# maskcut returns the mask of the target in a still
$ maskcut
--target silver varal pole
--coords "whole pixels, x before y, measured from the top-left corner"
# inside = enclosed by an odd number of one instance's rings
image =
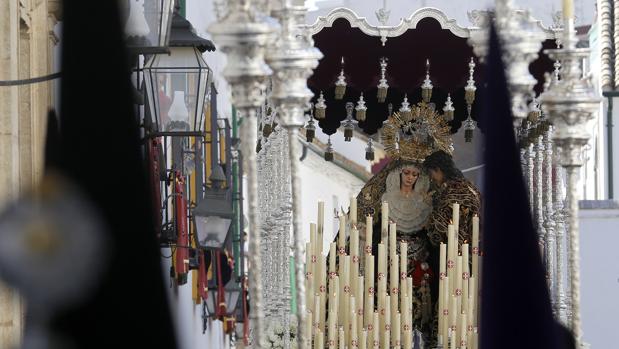
[[[573,19],[567,19],[564,28],[564,48],[560,49],[548,50],[549,55],[562,63],[562,79],[542,95],[542,104],[547,114],[555,127],[554,140],[559,152],[561,166],[565,167],[567,174],[567,209],[569,242],[568,259],[570,282],[570,302],[572,309],[572,315],[570,326],[579,348],[583,347],[580,310],[580,287],[578,211],[578,183],[579,171],[583,164],[582,154],[590,136],[588,129],[588,123],[595,118],[601,100],[590,80],[582,77],[582,61],[589,56],[591,50],[583,48],[576,48],[577,41]]]
[[[299,348],[309,348],[311,341],[310,333],[306,333],[305,287],[303,258],[305,241],[301,225],[301,190],[300,167],[299,159],[300,155],[298,131],[305,123],[305,111],[313,94],[307,86],[307,81],[322,55],[313,45],[312,37],[300,29],[299,25],[303,25],[306,8],[302,6],[291,5],[289,1],[285,1],[281,7],[273,9],[272,16],[280,21],[282,28],[279,38],[268,51],[267,62],[274,71],[271,99],[277,108],[280,124],[288,131],[288,144],[290,164],[292,195],[292,223],[294,239],[294,250],[295,260],[297,319],[298,324],[297,341]]]
[[[251,269],[249,276],[249,288],[252,308],[250,319],[253,330],[252,346],[258,348],[262,346],[264,333],[262,324],[264,311],[262,302],[263,294],[261,259],[260,222],[258,210],[258,186],[256,154],[255,150],[257,139],[257,111],[263,105],[265,82],[271,71],[264,61],[264,53],[267,43],[271,41],[276,30],[272,23],[259,15],[248,0],[229,1],[227,10],[223,14],[218,12],[219,20],[208,28],[214,40],[223,52],[227,54],[227,64],[223,71],[223,76],[231,86],[233,103],[243,118],[240,131],[245,173],[248,179],[249,251],[248,259]]]

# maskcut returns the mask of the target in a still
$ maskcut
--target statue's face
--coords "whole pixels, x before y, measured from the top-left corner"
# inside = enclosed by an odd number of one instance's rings
[[[428,170],[431,178],[436,184],[441,185],[444,181],[444,176],[443,172],[439,169],[430,169]]]
[[[420,173],[419,169],[411,167],[406,167],[402,169],[401,174],[401,187],[408,188],[412,188],[418,178]]]

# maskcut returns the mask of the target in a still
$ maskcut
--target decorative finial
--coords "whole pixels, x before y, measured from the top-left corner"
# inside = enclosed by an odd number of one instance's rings
[[[359,121],[364,121],[366,118],[366,114],[367,108],[363,97],[363,93],[362,92],[355,108],[356,112],[356,119]]]
[[[428,58],[426,61],[426,76],[423,85],[421,86],[422,90],[422,98],[424,102],[429,103],[431,99],[433,86],[430,77],[430,62]]]
[[[341,58],[341,62],[342,68],[340,74],[336,83],[335,92],[335,98],[336,100],[340,100],[344,97],[346,90],[347,82],[346,84],[346,79],[344,73],[344,57]]]
[[[326,116],[326,112],[327,106],[325,103],[325,99],[322,91],[321,91],[318,100],[317,98],[317,102],[315,105],[315,118],[321,120],[319,119],[324,119]]]
[[[327,147],[325,151],[324,158],[327,161],[333,161],[334,157],[334,150],[332,146],[331,140],[331,136],[329,135],[328,141],[327,143]]]
[[[375,157],[373,143],[372,138],[369,138],[368,140],[368,144],[365,150],[366,150],[365,159],[369,161],[374,161]]]
[[[377,97],[379,103],[384,103],[386,99],[389,86],[387,82],[386,75],[387,62],[386,58],[383,57],[380,62],[381,74],[381,78],[377,87],[378,88]]]
[[[443,108],[444,116],[445,120],[449,122],[453,120],[454,119],[454,115],[455,109],[453,105],[449,92],[447,98],[447,99]]]

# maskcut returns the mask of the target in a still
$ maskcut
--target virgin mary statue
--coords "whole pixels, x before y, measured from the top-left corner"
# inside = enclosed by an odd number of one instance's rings
[[[435,316],[435,303],[438,293],[437,268],[432,261],[439,258],[430,242],[425,228],[433,209],[430,188],[430,178],[421,165],[425,157],[437,150],[452,152],[452,146],[449,128],[444,119],[425,103],[419,103],[408,117],[397,114],[390,116],[383,126],[383,144],[391,160],[385,167],[368,181],[357,196],[358,208],[358,222],[366,222],[362,215],[371,215],[373,219],[373,254],[377,255],[377,245],[384,237],[381,231],[381,204],[387,201],[389,209],[389,221],[396,223],[397,240],[408,242],[407,267],[408,276],[413,277],[413,301],[414,327],[423,332],[425,339],[432,338]]]

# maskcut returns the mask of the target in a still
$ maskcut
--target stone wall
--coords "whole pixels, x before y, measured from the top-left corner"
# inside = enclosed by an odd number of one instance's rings
[[[51,81],[37,84],[8,87],[0,87],[0,208],[34,185],[42,175],[45,134],[46,115],[51,106]],[[51,55],[52,47],[57,41],[51,30],[59,17],[59,1],[45,0],[2,0],[0,4],[0,80],[12,80],[43,76],[51,73],[52,59]],[[0,348],[10,348],[20,342],[23,330],[24,303],[15,291],[0,284]]]

